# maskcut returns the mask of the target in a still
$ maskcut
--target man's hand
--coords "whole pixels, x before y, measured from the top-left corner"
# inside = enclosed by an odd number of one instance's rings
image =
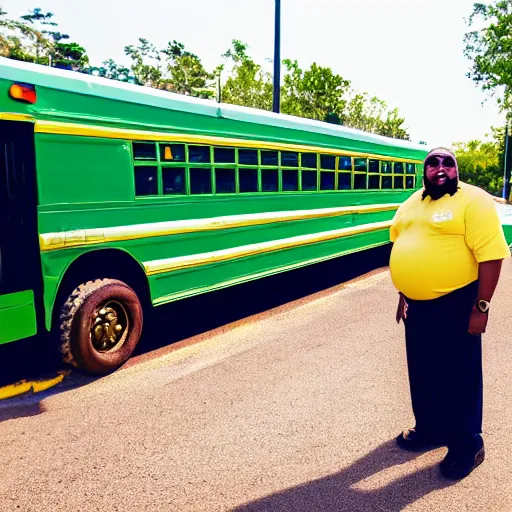
[[[478,310],[474,305],[471,312],[469,324],[469,328],[468,330],[469,334],[477,336],[485,332],[488,320],[488,313],[483,313]]]
[[[402,293],[399,293],[399,300],[396,313],[396,320],[398,324],[402,318],[404,321],[407,315],[407,304],[404,297]]]

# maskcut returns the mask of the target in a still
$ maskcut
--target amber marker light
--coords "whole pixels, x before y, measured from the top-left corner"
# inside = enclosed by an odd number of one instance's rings
[[[28,103],[32,104],[36,103],[37,99],[36,91],[34,85],[14,83],[11,86],[9,90],[9,96],[14,100]]]

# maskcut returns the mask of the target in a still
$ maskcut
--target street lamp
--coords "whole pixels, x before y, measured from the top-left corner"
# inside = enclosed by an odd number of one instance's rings
[[[280,112],[280,73],[281,69],[280,44],[280,28],[281,0],[275,0],[275,33],[274,56],[274,65],[273,88],[273,112],[278,113]]]
[[[502,195],[503,199],[508,200],[510,195],[510,185],[512,162],[512,155],[511,140],[510,140],[512,136],[510,126],[511,122],[508,118],[506,120],[505,143],[505,147],[503,163],[504,163],[503,184]]]

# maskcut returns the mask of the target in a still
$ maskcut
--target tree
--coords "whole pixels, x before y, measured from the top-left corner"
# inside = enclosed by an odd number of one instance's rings
[[[362,93],[352,90],[349,101],[347,102],[346,121],[346,126],[381,135],[401,139],[410,140],[409,135],[402,126],[405,120],[399,116],[398,107],[390,111],[386,103],[375,96],[371,97],[366,93]]]
[[[50,21],[53,16],[52,12],[43,13],[39,7],[29,11],[29,14],[20,17],[27,27],[34,29],[32,30],[28,29],[25,33],[25,36],[32,41],[35,58],[34,62],[42,64],[50,64],[50,56],[52,52],[52,43],[54,40],[51,36],[51,32],[44,28],[50,26],[54,27],[58,25],[54,22]]]
[[[181,94],[206,98],[211,98],[215,94],[207,82],[214,79],[213,74],[207,72],[203,66],[198,56],[186,50],[183,44],[175,40],[168,43],[166,48],[162,50],[158,49],[155,45],[146,39],[140,38],[138,45],[125,46],[125,53],[132,60],[131,69],[138,84]],[[109,67],[111,76],[116,76],[118,65],[111,61],[105,63]]]
[[[173,39],[161,53],[166,56],[166,65],[168,77],[162,81],[162,86],[168,90],[177,93],[205,98],[211,98],[214,94],[208,82],[214,79],[214,74],[207,72],[198,56],[185,50],[185,46]]]
[[[464,143],[460,142],[453,145],[458,164],[460,176],[461,180],[480,187],[494,195],[501,195],[503,184],[503,166],[504,144],[504,128],[492,128],[492,136],[490,140],[483,141],[475,140]]]
[[[475,3],[471,14],[467,20],[470,27],[477,21],[484,23],[484,28],[466,33],[464,40],[465,46],[464,55],[472,61],[472,67],[467,75],[484,90],[496,96],[499,106],[510,115],[512,103],[512,0],[494,0],[492,4]]]
[[[0,53],[2,56],[16,60],[31,62],[38,62],[41,49],[50,46],[49,40],[38,30],[25,21],[14,20],[7,18],[7,13],[0,8]]]
[[[136,78],[136,82],[140,85],[158,88],[160,84],[163,75],[161,53],[151,42],[143,38],[139,38],[139,44],[136,46],[131,45],[124,48],[125,53],[132,61],[131,68]]]
[[[221,56],[228,62],[219,66],[211,73],[205,69],[198,55],[186,50],[184,44],[175,40],[170,41],[164,49],[160,49],[147,39],[139,38],[137,44],[125,46],[124,50],[131,63],[127,66],[110,59],[104,61],[100,67],[90,66],[85,48],[71,40],[68,34],[60,32],[51,12],[45,12],[38,8],[32,9],[18,20],[8,19],[5,12],[0,7],[0,55],[14,59],[79,71],[103,77],[191,96],[211,99],[218,88],[218,102],[221,98],[221,76],[226,64],[229,64],[228,75],[222,90],[222,101],[229,103],[270,111],[272,107],[273,87],[272,76],[247,54],[248,45],[238,40],[232,40],[232,46]],[[377,98],[350,90],[350,82],[326,67],[314,63],[304,71],[296,60],[287,59],[282,62],[286,71],[283,78],[282,97],[282,112],[288,114],[338,125],[343,124],[371,132],[397,138],[409,138],[397,109],[389,110],[385,102]]]
[[[124,82],[131,82],[135,83],[136,80],[131,69],[125,66],[117,64],[113,59],[109,59],[103,62],[101,68],[94,68],[95,73],[92,74],[97,74],[100,76],[111,79]]]
[[[39,8],[35,8],[25,15],[21,16],[20,20],[11,20],[6,18],[6,12],[0,9],[0,54],[5,57],[40,64],[76,70],[81,70],[88,64],[88,58],[85,49],[77,43],[68,41],[70,36],[53,29],[59,25],[53,21],[53,13],[49,12],[45,13]]]
[[[381,123],[377,132],[375,132],[379,134],[385,136],[391,137],[397,139],[410,140],[410,136],[406,130],[403,126],[405,119],[400,116],[399,113],[398,107],[396,107],[392,110],[386,112],[386,117]]]
[[[227,103],[268,110],[272,110],[272,82],[270,74],[266,72],[247,55],[247,45],[237,40],[233,40],[231,48],[223,54],[223,58],[231,60],[232,66],[231,74],[226,81],[222,89],[222,100]]]
[[[336,116],[340,123],[344,123],[346,102],[345,95],[351,82],[332,72],[331,68],[323,67],[313,63],[309,69],[304,71],[300,68],[298,62],[287,59],[282,62],[286,68],[286,73],[284,77],[284,85],[282,91],[282,112],[288,114],[306,118],[325,121]]]

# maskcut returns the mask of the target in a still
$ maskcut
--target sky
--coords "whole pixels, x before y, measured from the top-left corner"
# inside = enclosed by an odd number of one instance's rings
[[[426,141],[429,146],[439,145],[450,146],[455,142],[482,139],[490,132],[490,127],[504,124],[504,116],[500,114],[495,101],[466,76],[471,64],[463,55],[463,36],[469,30],[465,20],[471,13],[474,0],[281,0],[282,33],[281,57],[298,61],[303,70],[314,62],[329,67],[350,81],[356,90],[378,96],[392,108],[398,107],[413,142]],[[200,56],[206,68],[211,70],[223,61],[221,56],[230,46],[234,38],[249,44],[248,53],[260,64],[266,63],[270,72],[273,66],[265,59],[272,59],[274,44],[274,0],[90,0],[86,2],[74,0],[0,0],[0,4],[13,18],[35,7],[53,12],[61,30],[87,49],[91,64],[98,65],[108,58],[127,63],[123,50],[124,46],[137,43],[139,37],[147,38],[159,47],[174,39],[183,42],[188,50]]]

